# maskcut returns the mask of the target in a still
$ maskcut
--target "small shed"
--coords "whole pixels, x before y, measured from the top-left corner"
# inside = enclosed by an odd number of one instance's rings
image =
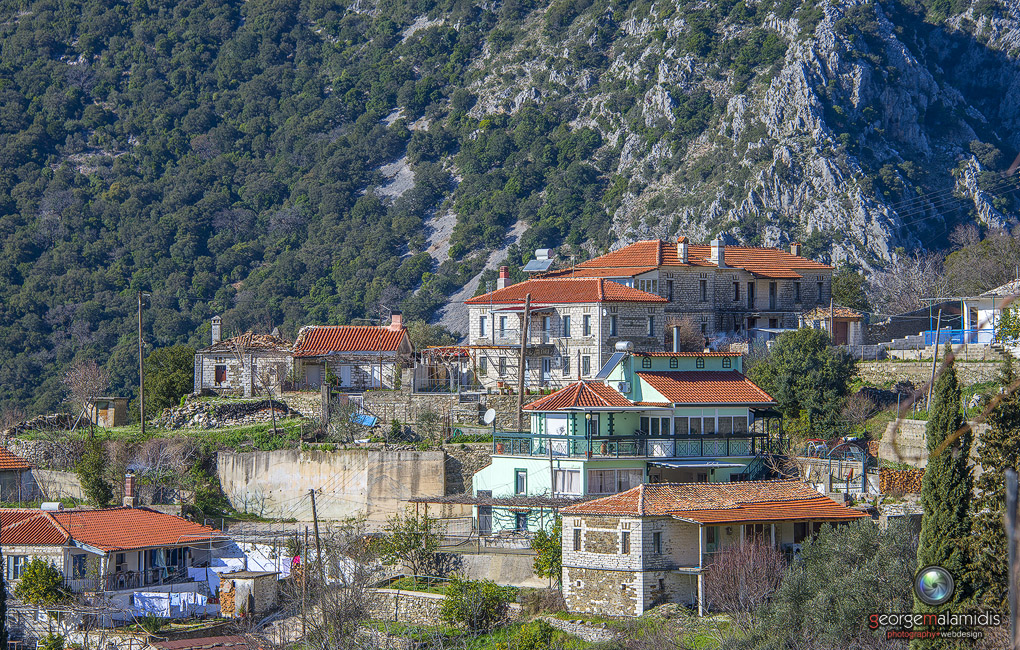
[[[20,502],[30,500],[35,497],[36,492],[31,471],[33,467],[28,461],[4,448],[0,447],[0,501],[9,502],[15,501]]]
[[[235,571],[235,572],[220,574],[220,597],[221,615],[225,617],[239,617],[255,614],[260,614],[273,610],[279,602],[278,580],[279,572],[255,571]]]
[[[106,428],[127,425],[128,397],[98,397],[90,400],[86,408],[86,415],[90,421],[99,426]]]

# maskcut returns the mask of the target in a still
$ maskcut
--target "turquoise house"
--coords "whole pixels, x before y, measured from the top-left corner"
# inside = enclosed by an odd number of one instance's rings
[[[592,380],[579,381],[524,407],[530,414],[531,432],[499,432],[494,436],[491,463],[473,476],[475,502],[489,504],[476,506],[478,531],[482,537],[529,532],[548,526],[555,515],[555,505],[565,500],[617,494],[647,482],[728,482],[769,478],[770,455],[785,453],[787,446],[773,398],[743,375],[741,354],[726,352],[633,352],[619,349]],[[535,507],[546,496],[549,507]]]

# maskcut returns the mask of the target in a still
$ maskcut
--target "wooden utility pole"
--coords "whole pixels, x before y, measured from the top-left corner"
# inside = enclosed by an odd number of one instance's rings
[[[321,542],[318,522],[314,489],[309,489],[313,516],[313,522],[315,537],[317,560],[322,575],[323,585],[326,585],[326,573],[321,554]]]
[[[144,438],[146,420],[145,416],[144,393],[143,342],[142,303],[143,294],[142,291],[138,291],[137,298],[138,343],[139,383],[140,390],[139,395],[141,434]]]
[[[933,350],[933,358],[930,378],[926,406],[930,416],[931,402],[936,372],[939,347],[939,337],[941,318],[941,309],[939,309],[935,332]]]
[[[525,384],[526,362],[526,355],[528,334],[530,317],[530,309],[531,293],[526,293],[521,333],[518,385],[517,414],[517,430],[521,431],[523,427],[523,397]]]

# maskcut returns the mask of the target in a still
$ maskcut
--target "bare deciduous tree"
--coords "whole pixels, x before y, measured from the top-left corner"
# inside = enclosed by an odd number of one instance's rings
[[[944,300],[949,298],[952,292],[945,272],[943,255],[936,253],[926,253],[916,252],[912,255],[902,255],[887,267],[873,275],[870,282],[872,301],[880,311],[895,314],[916,310],[925,305],[924,299]]]
[[[841,413],[843,420],[856,432],[877,410],[873,401],[861,393],[856,393],[848,396],[845,400]]]
[[[751,629],[757,622],[756,617],[762,605],[768,602],[779,587],[785,570],[785,561],[782,553],[770,545],[758,540],[748,540],[744,544],[731,547],[716,554],[708,567],[705,577],[705,596],[708,604],[712,609],[728,613],[736,625],[745,630]]]
[[[705,336],[701,330],[701,326],[689,315],[669,316],[665,323],[666,350],[676,350],[682,352],[698,352],[703,350],[705,345]],[[674,348],[674,339],[676,337],[676,347]]]
[[[68,398],[75,410],[75,414],[80,414],[85,407],[85,405],[108,390],[110,382],[109,373],[92,360],[76,362],[67,372],[63,381],[68,391]]]

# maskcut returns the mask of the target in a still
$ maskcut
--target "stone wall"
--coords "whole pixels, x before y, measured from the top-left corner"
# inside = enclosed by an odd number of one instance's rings
[[[388,589],[375,589],[370,591],[368,610],[370,618],[374,620],[398,622],[430,626],[438,624],[441,620],[440,613],[445,596],[431,593]]]
[[[898,425],[896,421],[890,422],[879,444],[879,458],[892,461],[905,463],[921,469],[926,466],[928,455],[926,437],[927,420],[917,420],[905,419],[900,421]],[[971,448],[971,459],[975,459],[976,449],[976,441],[988,428],[987,423],[971,423],[975,438]]]
[[[517,395],[477,394],[477,400],[461,403],[461,396],[454,394],[434,394],[412,393],[408,388],[397,391],[366,391],[363,396],[365,409],[370,413],[380,418],[382,425],[387,426],[393,418],[404,423],[412,423],[417,420],[418,414],[426,410],[431,410],[445,417],[451,415],[453,424],[482,425],[481,418],[487,408],[493,408],[497,414],[496,424],[498,428],[516,430],[517,402]],[[540,399],[542,395],[524,395],[524,404]],[[529,418],[526,412],[522,422],[525,430],[529,428]],[[410,382],[406,382],[404,386],[410,386]]]
[[[478,471],[491,464],[492,447],[491,443],[469,443],[467,444],[456,444],[443,446],[443,450],[447,454],[445,462],[446,476],[446,494],[457,494],[471,491],[472,477]]]
[[[367,515],[370,523],[379,524],[388,516],[403,509],[409,498],[416,496],[444,496],[446,486],[444,452],[364,450],[353,449],[332,452],[288,450],[240,453],[220,451],[217,456],[217,470],[222,489],[235,508],[251,505],[253,498],[265,516],[311,519],[309,490],[316,490],[318,515],[325,519],[338,519],[356,515]]]
[[[879,491],[883,494],[891,492],[896,492],[904,494],[920,493],[922,485],[922,481],[924,473],[924,469],[898,470],[893,470],[886,468],[879,468]]]
[[[858,364],[858,370],[861,380],[868,384],[879,385],[906,380],[910,381],[919,388],[931,379],[931,362],[910,362],[866,361]],[[1001,367],[998,362],[985,361],[979,362],[962,361],[955,364],[958,379],[963,386],[991,381],[997,377]]]
[[[568,621],[549,616],[544,618],[551,626],[555,628],[577,637],[589,643],[596,643],[611,642],[619,640],[624,637],[622,633],[611,629],[607,629],[604,623],[599,626],[587,624],[583,622],[573,621]]]

